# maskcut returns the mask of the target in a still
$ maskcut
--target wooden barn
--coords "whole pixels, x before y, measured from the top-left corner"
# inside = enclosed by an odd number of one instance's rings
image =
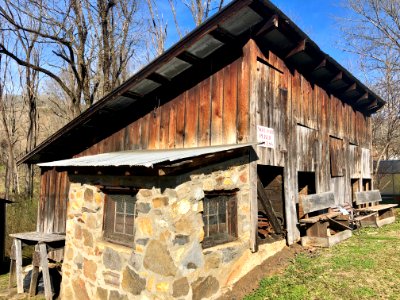
[[[74,299],[113,299],[119,296],[134,298],[155,297],[189,299],[215,298],[252,268],[283,247],[297,242],[304,233],[321,230],[308,225],[315,210],[352,203],[355,192],[371,189],[371,115],[384,105],[384,101],[323,51],[283,13],[268,0],[236,0],[197,28],[117,88],[45,141],[19,162],[41,166],[41,188],[37,230],[44,233],[66,233],[66,245],[64,253],[62,295]],[[54,253],[53,258],[60,259],[60,253]],[[342,219],[334,222],[341,227]]]

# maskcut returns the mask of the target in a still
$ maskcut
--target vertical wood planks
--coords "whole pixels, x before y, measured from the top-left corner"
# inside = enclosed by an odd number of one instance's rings
[[[199,99],[199,90],[198,86],[196,86],[189,90],[187,95],[186,102],[186,110],[185,115],[186,113],[185,120],[186,120],[185,127],[185,135],[184,144],[185,148],[191,148],[197,146],[198,130],[199,111],[198,107]]]
[[[245,63],[244,67],[248,68],[249,80],[249,96],[248,94],[249,101],[249,131],[248,133],[250,141],[254,141],[256,137],[256,114],[257,96],[256,87],[258,83],[257,79],[257,67],[256,54],[257,48],[255,42],[250,39],[244,48],[244,59]],[[257,183],[257,161],[255,155],[255,148],[250,154],[249,176],[250,188],[249,186],[250,218],[250,248],[252,251],[256,251],[258,246],[257,243],[258,215]]]
[[[211,99],[211,145],[217,145],[222,144],[223,138],[223,116],[224,94],[224,69],[221,69],[212,76]]]
[[[187,92],[184,92],[184,93],[174,100],[176,107],[176,132],[175,147],[178,148],[183,148],[184,146],[185,133],[186,121],[186,114],[185,116],[186,106]]]
[[[211,116],[211,101],[210,86],[211,82],[210,78],[203,80],[199,85],[199,137],[198,146],[206,146],[210,145],[211,129],[210,130]]]
[[[150,114],[148,118],[149,120],[148,144],[148,149],[158,149],[159,147],[160,132],[161,112],[161,107],[156,107]]]
[[[163,105],[161,110],[160,125],[160,132],[159,149],[168,149],[169,147],[169,130],[170,114],[171,104],[170,102]]]
[[[236,126],[237,118],[237,102],[238,82],[237,78],[238,70],[238,61],[236,60],[230,65],[225,69],[224,78],[224,92],[223,115],[223,144],[232,144],[236,143],[236,134],[237,124]]]
[[[175,102],[171,102],[170,104],[169,117],[168,136],[168,148],[175,148],[176,143],[175,145],[177,130],[177,115],[176,104]]]
[[[243,50],[243,57],[239,59],[238,64],[239,64],[238,75],[238,101],[237,108],[238,106],[237,125],[237,143],[244,143],[249,141],[248,133],[249,131],[249,93],[250,87],[249,66],[249,61],[247,55],[248,49],[245,47]]]

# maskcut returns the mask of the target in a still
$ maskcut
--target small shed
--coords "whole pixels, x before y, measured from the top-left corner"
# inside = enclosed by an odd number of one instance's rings
[[[381,192],[383,201],[400,204],[400,160],[383,160],[379,162],[379,166],[377,170],[376,179],[377,184]]]
[[[0,198],[0,265],[4,262],[5,254],[5,242],[6,224],[6,204],[8,204],[12,203],[12,201],[2,198]]]
[[[41,185],[37,229],[42,232],[66,232],[65,256],[55,253],[53,259],[63,259],[62,296],[75,299],[130,297],[134,298],[153,297],[192,299],[215,298],[252,268],[283,247],[299,241],[299,198],[311,194],[330,192],[336,204],[351,203],[355,192],[372,189],[371,132],[371,115],[384,105],[384,101],[322,50],[283,13],[269,1],[249,0],[235,0],[117,88],[26,155],[19,163],[39,164],[41,171]]]

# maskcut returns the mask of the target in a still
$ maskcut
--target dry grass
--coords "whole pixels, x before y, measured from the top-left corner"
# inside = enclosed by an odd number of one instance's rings
[[[396,223],[378,229],[372,228],[364,229],[353,232],[353,237],[346,241],[329,249],[323,249],[311,254],[300,254],[286,270],[284,274],[265,278],[261,281],[259,289],[244,299],[280,299],[284,300],[317,299],[394,299],[399,299],[400,291],[400,241],[400,219],[398,210]]]

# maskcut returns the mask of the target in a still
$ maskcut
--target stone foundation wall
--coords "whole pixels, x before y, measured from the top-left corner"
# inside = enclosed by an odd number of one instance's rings
[[[230,167],[223,171],[215,171],[204,174],[198,171],[185,176],[177,177],[177,186],[169,188],[155,188],[141,189],[136,196],[138,214],[135,220],[135,239],[133,247],[122,246],[103,240],[103,216],[104,194],[92,185],[77,183],[70,184],[65,253],[63,266],[62,295],[63,299],[187,299],[214,299],[252,268],[284,247],[285,241],[263,246],[265,248],[253,255],[249,250],[250,213],[249,200],[249,171],[247,163]],[[238,237],[236,241],[204,249],[201,243],[204,237],[202,214],[204,191],[237,189],[238,227]]]

